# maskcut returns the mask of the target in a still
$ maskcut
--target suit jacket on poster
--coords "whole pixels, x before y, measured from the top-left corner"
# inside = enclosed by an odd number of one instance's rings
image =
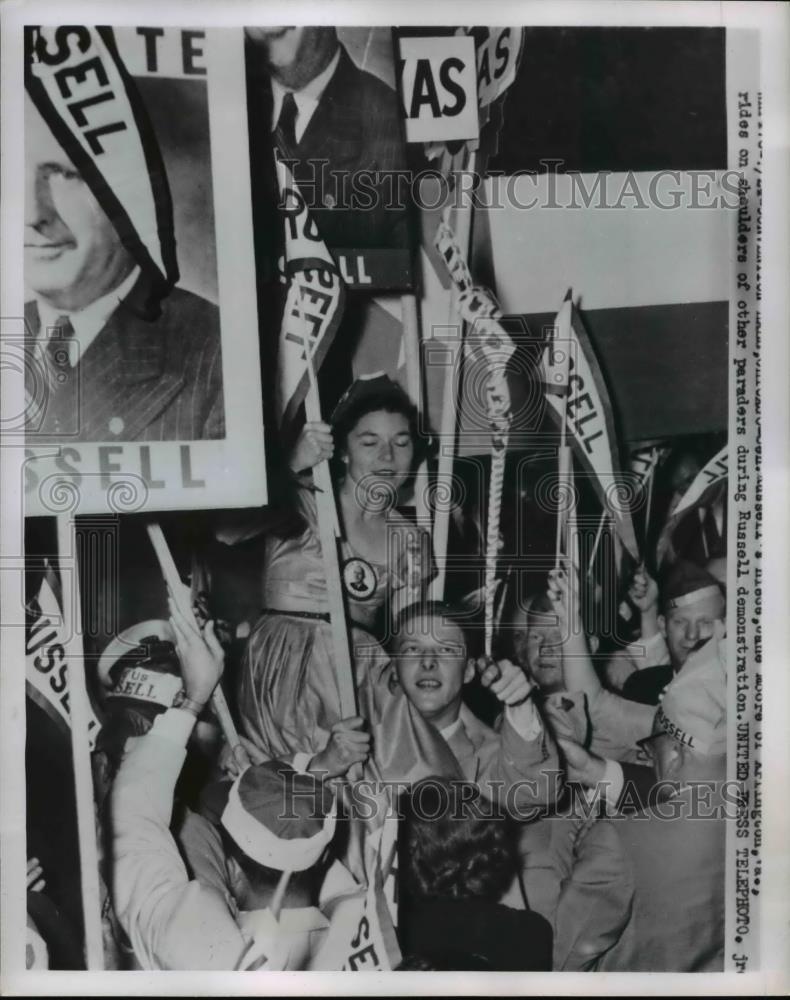
[[[76,393],[56,391],[48,396],[42,413],[27,426],[34,441],[44,439],[68,441],[141,441],[217,439],[225,436],[219,316],[217,306],[192,293],[175,287],[161,303],[160,315],[149,320],[142,309],[148,285],[142,276],[124,301],[119,304],[75,368]],[[35,340],[41,325],[36,302],[27,303],[25,309],[27,336]],[[40,391],[41,381],[29,367],[26,373],[26,385],[31,392]]]
[[[294,177],[328,248],[407,248],[408,242],[406,208],[385,207],[399,194],[396,181],[368,180],[364,193],[360,188],[359,203],[364,197],[366,206],[344,212],[343,207],[354,193],[354,178],[362,171],[382,174],[406,169],[402,121],[396,92],[374,75],[358,68],[341,43],[339,61],[296,148],[282,151],[292,164]],[[271,84],[261,57],[249,43],[247,55],[251,154],[253,169],[253,190],[263,184],[266,192],[256,192],[275,206],[278,198],[272,162],[274,140],[271,127]],[[272,240],[269,253],[277,248]]]

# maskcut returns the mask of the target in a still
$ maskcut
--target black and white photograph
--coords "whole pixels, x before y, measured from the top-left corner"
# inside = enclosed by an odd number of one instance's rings
[[[248,157],[230,159],[232,145],[246,139],[245,118],[222,113],[227,101],[244,103],[245,83],[238,63],[234,74],[227,69],[244,54],[240,32],[146,27],[97,27],[51,28],[31,26],[24,31],[25,97],[23,118],[25,170],[23,357],[25,372],[24,442],[29,449],[24,481],[29,508],[46,510],[50,491],[63,481],[78,488],[81,512],[103,504],[107,485],[118,481],[140,494],[138,510],[156,490],[172,508],[185,498],[202,506],[232,497],[212,470],[243,453],[251,438],[240,427],[261,403],[252,237]],[[265,500],[259,445],[258,482],[240,483],[242,493]],[[234,212],[225,209],[229,191],[235,198]],[[243,265],[236,256],[246,246]]]
[[[787,235],[779,223],[788,193],[780,121],[790,95],[777,70],[790,25],[780,5],[556,5],[421,5],[288,7],[269,4],[78,4],[70,11],[32,0],[2,11],[2,448],[0,747],[0,980],[8,995],[357,993],[388,994],[785,994],[788,984],[786,781],[790,775],[786,675],[788,358]]]

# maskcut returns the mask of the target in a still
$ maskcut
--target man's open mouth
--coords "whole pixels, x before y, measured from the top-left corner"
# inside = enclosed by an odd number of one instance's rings
[[[417,687],[421,689],[426,689],[428,690],[437,689],[442,686],[440,681],[430,678],[424,678],[417,681]]]

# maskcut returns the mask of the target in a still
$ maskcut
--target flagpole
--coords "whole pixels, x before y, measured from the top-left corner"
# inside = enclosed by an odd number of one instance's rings
[[[563,394],[562,401],[560,444],[558,450],[558,486],[557,517],[555,547],[555,568],[559,570],[562,553],[562,539],[565,522],[562,506],[567,492],[571,460],[570,449],[566,442],[567,420],[567,400]]]
[[[440,599],[444,596],[449,533],[450,503],[453,493],[453,475],[457,444],[457,407],[456,388],[460,393],[460,377],[456,386],[464,338],[464,322],[460,312],[459,291],[456,283],[452,281],[450,306],[448,320],[450,326],[457,325],[458,337],[445,342],[448,354],[443,387],[442,420],[440,431],[440,448],[435,495],[439,499],[446,498],[446,502],[439,505],[434,518],[434,551],[437,567],[437,574],[432,585],[431,592],[434,599]],[[464,185],[461,190],[462,199],[456,214],[455,236],[457,244],[468,258],[472,224],[473,205],[468,188]],[[476,150],[470,150],[467,172],[474,175],[476,164]]]
[[[157,557],[165,581],[180,612],[199,630],[186,585],[182,581],[161,527],[157,521],[147,524],[147,531]],[[217,684],[211,698],[212,706],[225,738],[238,764],[243,768],[251,763],[247,752],[241,742],[221,686]]]
[[[70,514],[59,514],[56,518],[63,615],[69,690],[70,730],[75,788],[86,966],[89,971],[101,971],[104,967],[101,904],[94,795],[88,734],[90,712],[85,677],[85,665],[82,635],[82,618],[77,553],[76,522]],[[69,553],[72,557],[70,572],[63,572]]]
[[[419,322],[416,297],[413,293],[401,295],[402,334],[406,372],[407,390],[412,402],[416,405],[421,418],[424,413],[424,403],[422,385]],[[432,522],[426,496],[428,481],[428,469],[427,460],[423,459],[415,474],[414,499],[417,522],[432,534]]]
[[[609,516],[609,512],[605,509],[602,513],[597,530],[587,569],[587,577],[591,576],[595,560],[601,539],[604,526]]]
[[[327,460],[322,460],[313,469],[320,542],[325,571],[339,695],[341,718],[347,718],[357,714],[357,700],[343,592],[338,555],[339,521],[331,476]],[[312,358],[308,356],[307,361],[309,385],[305,401],[305,413],[307,421],[316,422],[322,420],[317,381]]]
[[[491,462],[486,549],[485,578],[484,652],[486,658],[490,659],[492,654],[494,623],[494,604],[495,596],[502,494],[503,492],[508,435],[507,431],[493,448]]]

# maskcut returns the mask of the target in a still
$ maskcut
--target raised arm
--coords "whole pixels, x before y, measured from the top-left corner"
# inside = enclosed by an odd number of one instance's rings
[[[601,688],[601,684],[594,669],[582,623],[580,593],[578,575],[574,573],[568,574],[563,570],[552,570],[549,574],[548,595],[559,620],[559,626],[562,636],[563,675],[566,690],[570,692],[583,692],[593,697]]]
[[[130,739],[112,791],[113,894],[116,913],[133,946],[136,957],[144,969],[231,969],[243,967],[247,946],[221,894],[190,879],[169,827],[175,785],[186,755],[186,745],[197,718],[223,672],[223,655],[210,622],[202,634],[171,605],[172,622],[176,635],[186,699],[181,708],[171,708],[157,718],[151,730],[142,737]]]

